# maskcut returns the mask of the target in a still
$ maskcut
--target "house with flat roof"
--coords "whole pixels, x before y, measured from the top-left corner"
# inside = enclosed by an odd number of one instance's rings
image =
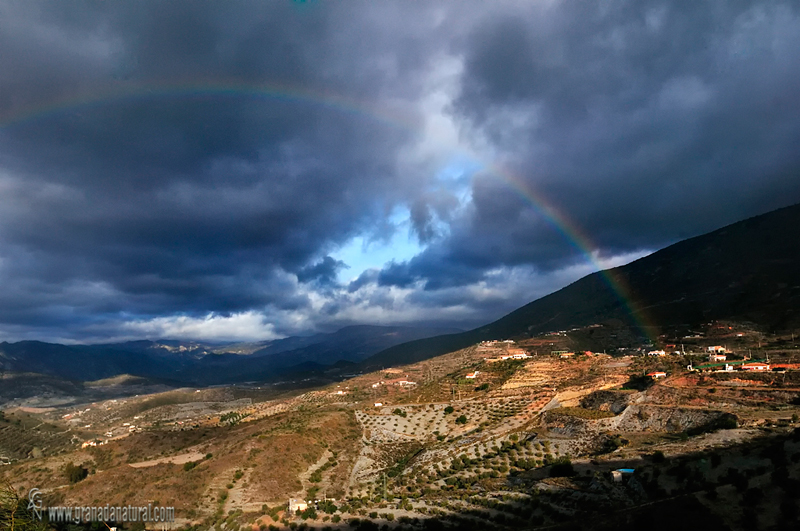
[[[293,514],[299,511],[304,511],[308,508],[308,504],[306,501],[292,498],[290,498],[288,502],[288,508],[289,512]]]
[[[742,364],[741,369],[745,371],[770,371],[770,365],[766,363],[760,362],[752,362],[748,363]]]

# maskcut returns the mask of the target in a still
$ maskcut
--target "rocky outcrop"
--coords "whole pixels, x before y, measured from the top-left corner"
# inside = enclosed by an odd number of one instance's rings
[[[624,390],[620,391],[604,390],[592,392],[592,393],[582,398],[580,402],[581,407],[588,409],[594,409],[602,411],[609,411],[618,414],[625,410],[629,405],[640,402],[644,400],[644,393],[640,392]]]
[[[544,424],[547,429],[557,434],[575,437],[585,435],[612,432],[646,432],[699,433],[725,427],[735,427],[736,416],[721,411],[701,409],[634,404],[628,406],[617,416],[595,420],[582,418],[576,416],[560,414],[558,409],[551,410],[544,415]]]

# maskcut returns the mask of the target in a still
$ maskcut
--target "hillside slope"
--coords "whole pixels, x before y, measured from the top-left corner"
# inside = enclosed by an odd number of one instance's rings
[[[662,328],[676,326],[690,327],[713,319],[724,319],[750,322],[770,330],[786,329],[800,325],[800,204],[785,208],[735,223],[710,233],[682,241],[624,266],[591,274],[560,290],[526,305],[490,324],[467,332],[414,341],[390,348],[366,360],[362,365],[365,369],[421,360],[459,349],[483,340],[528,336],[546,332],[585,326],[610,320],[618,320],[644,336],[643,322],[648,336],[656,336]]]

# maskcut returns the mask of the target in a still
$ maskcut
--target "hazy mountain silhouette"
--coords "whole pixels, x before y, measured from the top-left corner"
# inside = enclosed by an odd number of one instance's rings
[[[6,342],[0,343],[0,371],[40,373],[78,381],[96,380],[122,374],[128,374],[181,383],[210,384],[266,379],[286,374],[297,374],[300,368],[322,370],[339,362],[358,362],[388,347],[416,339],[434,336],[454,330],[446,328],[405,327],[395,326],[349,326],[332,333],[288,338],[254,344],[237,344],[234,353],[228,353],[224,346],[190,341],[161,340],[153,341],[146,340],[100,345],[64,345],[34,341]],[[253,353],[244,355],[242,350]]]

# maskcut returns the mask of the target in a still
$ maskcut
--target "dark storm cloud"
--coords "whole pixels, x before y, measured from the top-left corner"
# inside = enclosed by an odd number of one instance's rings
[[[296,273],[300,280],[329,284],[341,264],[328,257],[314,267],[324,249],[381,222],[382,213],[407,193],[406,185],[395,178],[395,151],[409,139],[409,133],[369,117],[326,105],[324,93],[343,94],[353,99],[374,98],[387,91],[396,97],[412,89],[388,90],[399,74],[411,81],[427,59],[415,46],[398,47],[383,35],[378,23],[360,29],[358,16],[382,20],[381,9],[363,6],[355,12],[340,7],[298,6],[289,3],[78,3],[6,4],[0,34],[0,123],[8,122],[0,131],[2,163],[0,229],[3,284],[19,288],[3,291],[0,321],[64,326],[70,314],[77,324],[107,315],[159,316],[172,313],[237,312],[256,308],[299,309],[308,301],[282,273]],[[264,97],[247,90],[208,94],[202,88],[217,83],[227,86],[276,86],[290,97]],[[293,90],[313,96],[291,97]],[[367,45],[371,54],[357,55]]]
[[[332,286],[337,284],[337,274],[339,270],[349,267],[342,261],[333,259],[332,257],[326,256],[320,262],[303,268],[298,271],[297,276],[298,280],[303,283],[314,282],[324,286]]]
[[[595,3],[556,2],[552,5],[491,14],[463,43],[464,67],[460,94],[452,107],[466,134],[485,139],[526,186],[556,208],[604,256],[657,247],[800,200],[800,160],[796,147],[800,141],[800,24],[797,3],[703,2],[683,4],[623,1]],[[533,263],[546,270],[570,264],[579,254],[557,227],[549,224],[490,176],[481,176],[473,182],[473,209],[452,226],[450,237],[406,263],[391,265],[381,278],[401,286],[415,279],[429,279],[429,287],[474,282],[474,274],[460,275],[460,268],[484,272],[495,266]]]
[[[0,336],[34,334],[81,338],[82,330],[114,337],[114,323],[147,322],[173,316],[199,319],[211,313],[256,326],[260,315],[279,332],[393,318],[406,322],[480,322],[571,279],[568,268],[584,259],[566,237],[498,176],[482,169],[470,182],[438,178],[448,147],[435,152],[440,135],[430,123],[455,122],[466,150],[500,162],[586,233],[601,258],[659,246],[799,199],[797,146],[800,142],[800,25],[795,4],[699,2],[677,6],[653,2],[519,3],[70,2],[19,2],[0,5],[0,284]],[[335,252],[355,237],[387,245],[399,230],[408,230],[424,249],[415,256],[358,268],[349,284],[339,278],[347,265]],[[443,117],[430,109],[443,98]],[[272,86],[271,97],[252,89]]]

